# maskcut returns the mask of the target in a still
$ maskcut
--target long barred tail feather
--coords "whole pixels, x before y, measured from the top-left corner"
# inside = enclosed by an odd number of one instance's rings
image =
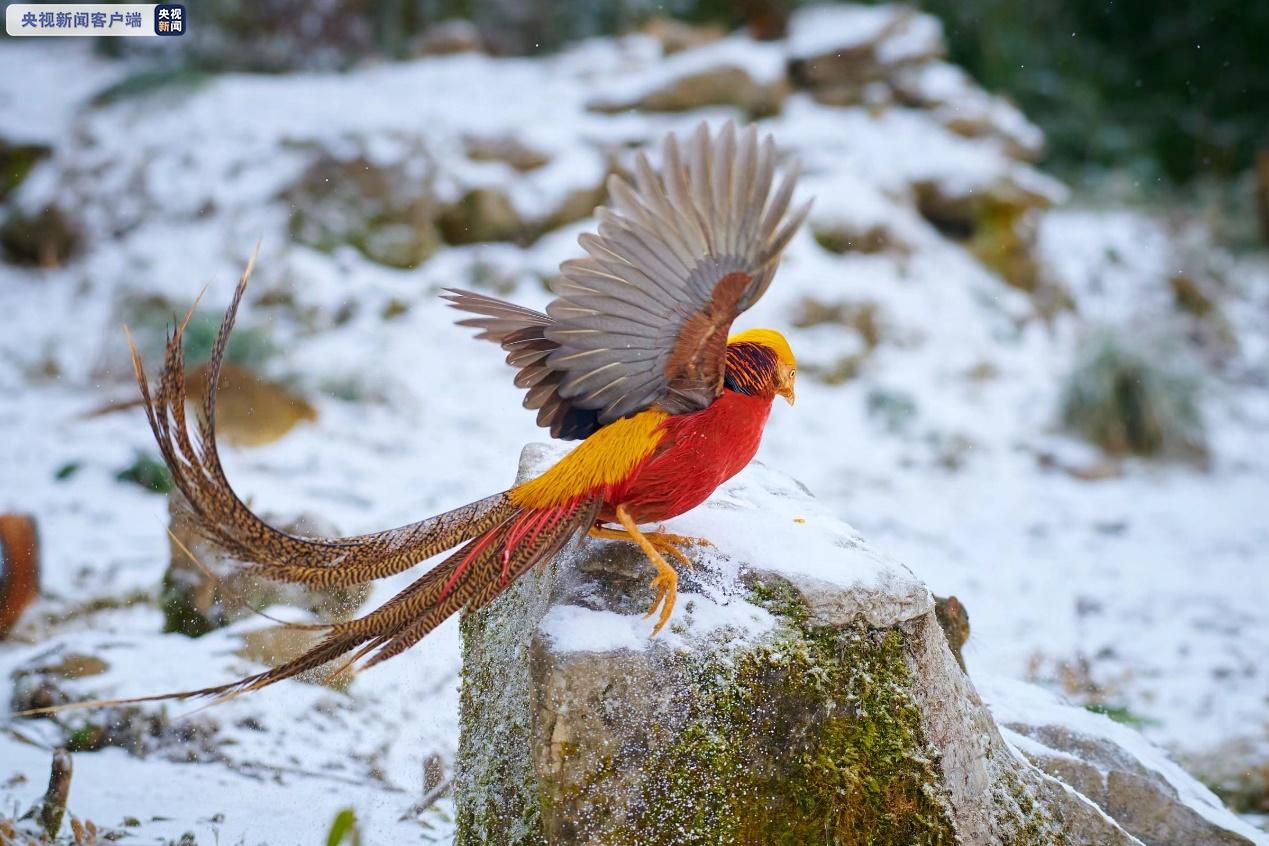
[[[172,328],[161,372],[153,391],[131,337],[129,343],[146,414],[174,483],[188,503],[188,516],[195,531],[249,568],[274,579],[317,587],[346,586],[398,574],[443,551],[455,551],[381,606],[359,618],[325,626],[326,635],[308,651],[276,667],[230,683],[188,691],[107,702],[79,703],[49,710],[162,700],[208,698],[221,702],[338,661],[334,675],[353,670],[360,661],[367,668],[402,653],[458,611],[484,607],[534,565],[555,555],[568,541],[593,525],[601,506],[598,497],[582,498],[553,508],[533,509],[518,506],[503,492],[437,516],[391,530],[343,538],[299,537],[272,527],[257,516],[232,489],[221,465],[215,439],[216,390],[225,350],[255,259],[254,254],[239,282],[215,340],[196,434],[191,433],[187,420],[182,341],[192,310]]]
[[[215,438],[215,403],[224,352],[254,263],[254,256],[240,280],[215,341],[209,366],[208,385],[198,417],[198,435],[192,439],[187,422],[183,359],[183,332],[193,309],[173,328],[156,390],[152,391],[135,346],[129,343],[146,414],[174,483],[187,499],[196,531],[233,557],[270,578],[317,587],[349,586],[404,572],[422,560],[443,551],[504,521],[515,509],[504,494],[498,494],[425,520],[382,532],[344,538],[303,538],[277,530],[256,516],[232,489],[221,465]]]

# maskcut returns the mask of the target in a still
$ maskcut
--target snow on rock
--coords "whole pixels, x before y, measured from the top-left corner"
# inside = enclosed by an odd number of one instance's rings
[[[689,516],[670,521],[669,530],[703,534],[719,545],[693,554],[697,567],[680,573],[685,583],[666,635],[649,639],[647,563],[633,543],[586,541],[513,585],[506,598],[464,620],[464,685],[456,801],[457,843],[734,842],[739,824],[754,842],[821,832],[849,819],[875,835],[886,825],[914,843],[943,841],[1058,843],[1077,831],[1104,845],[1138,843],[1075,791],[1025,764],[1011,753],[948,649],[926,590],[905,567],[870,550],[858,534],[826,513],[797,482],[760,466],[746,470]],[[560,457],[560,450],[532,445],[523,454],[520,479],[536,475]],[[875,817],[874,801],[899,794],[912,798],[909,812]],[[842,793],[829,786],[844,778],[855,787]]]
[[[1269,836],[1231,813],[1210,790],[1202,785],[1135,730],[1103,715],[1066,703],[1047,690],[1012,679],[990,677],[977,679],[983,696],[1010,744],[1041,769],[1077,788],[1116,818],[1126,829],[1146,843],[1269,844]]]
[[[936,17],[915,12],[911,7],[896,5],[869,6],[844,4],[801,7],[790,19],[787,46],[788,55],[795,60],[811,60],[865,50],[874,51],[888,59],[897,60],[940,54],[945,50],[941,25]]]
[[[891,81],[898,97],[905,104],[931,110],[937,119],[955,132],[970,137],[992,136],[1001,140],[1012,157],[1030,161],[1037,159],[1045,149],[1043,132],[1027,119],[1019,109],[1003,97],[989,94],[979,87],[963,69],[946,62],[933,61],[923,64],[901,68],[892,76]]]
[[[743,35],[735,35],[676,53],[639,71],[601,82],[587,105],[593,111],[616,112],[628,109],[643,109],[653,111],[680,111],[711,106],[735,106],[753,115],[769,114],[779,110],[786,88],[785,61],[782,46],[776,43],[757,41]]]
[[[937,18],[900,5],[863,6],[855,5],[826,6],[805,7],[796,11],[790,19],[787,46],[790,74],[798,85],[810,90],[817,101],[831,105],[848,105],[875,101],[886,96],[886,80],[901,68],[941,58],[946,51],[942,28]]]

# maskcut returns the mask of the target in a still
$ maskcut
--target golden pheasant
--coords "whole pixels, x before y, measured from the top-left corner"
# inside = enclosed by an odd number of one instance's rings
[[[152,390],[134,348],[133,359],[150,423],[175,484],[188,500],[197,530],[246,566],[273,579],[319,587],[354,584],[395,575],[440,552],[454,551],[390,600],[364,617],[331,625],[317,646],[285,664],[236,682],[175,696],[236,696],[339,659],[335,673],[379,663],[405,651],[457,611],[478,609],[496,599],[514,580],[582,534],[637,543],[655,568],[654,635],[671,617],[678,577],[664,556],[687,561],[679,546],[695,540],[638,528],[691,510],[748,463],[756,451],[775,395],[794,401],[795,359],[786,340],[773,329],[753,329],[728,337],[731,325],[770,285],[782,251],[806,216],[810,203],[790,212],[797,165],[780,168],[773,139],[727,125],[713,136],[703,124],[683,146],[672,134],[665,142],[659,173],[642,154],[636,160],[632,182],[610,178],[611,207],[598,208],[599,231],[579,238],[586,257],[565,262],[546,314],[464,290],[446,291],[450,305],[477,316],[460,321],[503,347],[539,423],[557,437],[582,442],[539,477],[463,507],[396,529],[346,538],[304,538],[284,533],[263,522],[233,491],[218,459],[215,429],[216,392],[224,351],[252,267],[247,266],[217,336],[195,438],[187,427],[181,323],[172,332],[159,382]]]

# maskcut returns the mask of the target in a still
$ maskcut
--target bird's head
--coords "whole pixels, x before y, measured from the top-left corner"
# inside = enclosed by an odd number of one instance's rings
[[[750,329],[728,337],[725,386],[742,393],[784,397],[791,406],[795,401],[796,359],[785,337],[773,329]]]

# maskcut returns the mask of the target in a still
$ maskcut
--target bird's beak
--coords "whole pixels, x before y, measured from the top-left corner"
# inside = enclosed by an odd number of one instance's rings
[[[793,386],[791,383],[786,383],[777,390],[777,394],[785,398],[789,405],[793,406],[795,402],[795,394]]]

